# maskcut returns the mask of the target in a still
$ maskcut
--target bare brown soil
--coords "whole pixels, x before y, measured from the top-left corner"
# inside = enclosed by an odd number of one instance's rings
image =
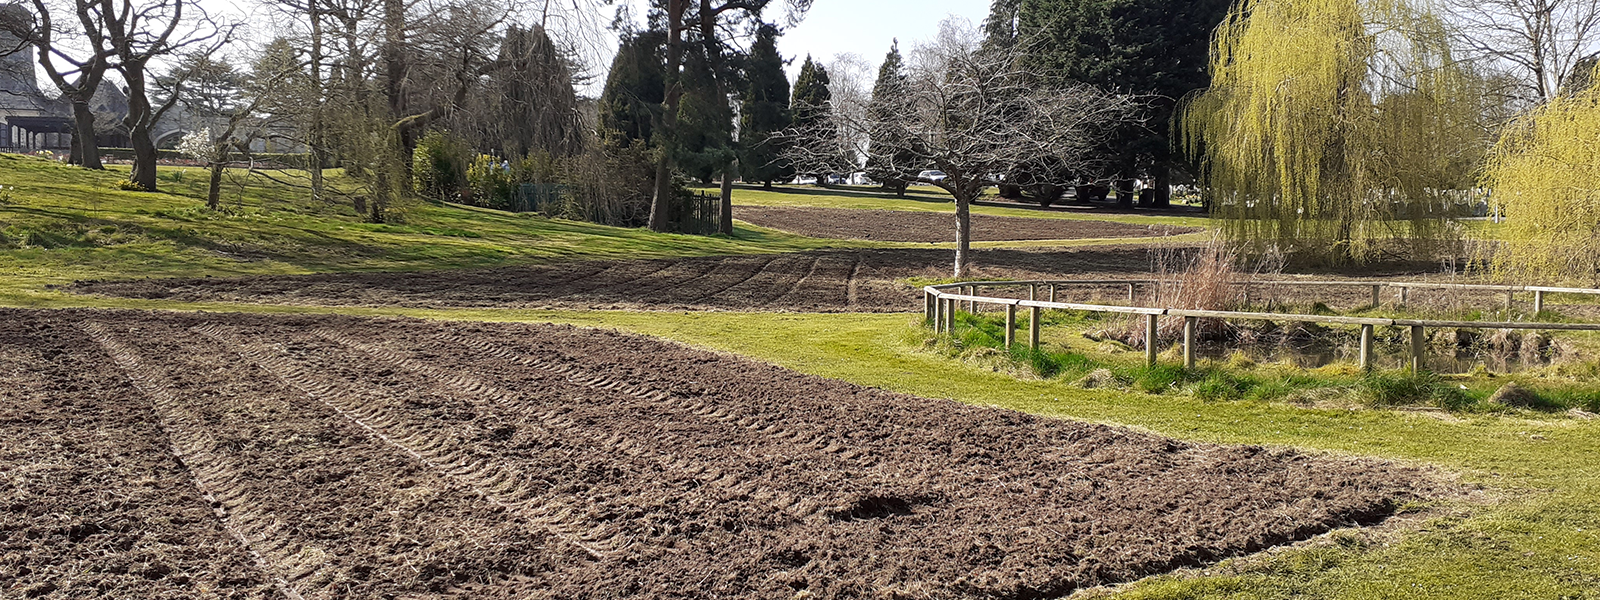
[[[734,211],[737,218],[756,225],[817,238],[929,243],[952,242],[955,235],[956,221],[952,214],[929,212],[814,208],[740,206]],[[1155,237],[1172,236],[1201,231],[1200,228],[1159,225],[1136,225],[1109,221],[972,215],[972,241],[1078,240],[1085,239]]]
[[[863,388],[631,335],[547,325],[457,324],[327,317],[4,310],[0,312],[0,495],[0,596],[54,598],[796,598],[1040,598],[1205,563],[1309,537],[1337,526],[1381,521],[1402,501],[1431,493],[1418,472],[1394,465],[1262,449],[1185,443],[1113,427],[1052,420]]]
[[[920,292],[902,282],[913,277],[936,279],[950,276],[953,251],[895,249],[614,262],[582,262],[496,269],[402,273],[368,273],[98,282],[81,283],[73,288],[76,292],[134,298],[306,305],[436,307],[486,307],[677,310],[686,309],[822,312],[905,312],[920,308]],[[976,276],[1015,279],[1079,277],[1122,278],[1149,271],[1151,249],[1135,245],[1073,249],[1029,250],[1000,249],[975,251]]]
[[[905,282],[913,278],[936,280],[949,277],[953,251],[929,249],[884,249],[786,254],[604,262],[594,261],[492,269],[398,273],[354,273],[226,278],[128,280],[77,283],[72,292],[134,298],[325,306],[363,306],[666,310],[722,310],[800,312],[908,312],[922,309],[921,291]],[[973,278],[994,280],[1115,280],[1152,278],[1152,257],[1173,248],[1159,245],[1118,245],[1063,249],[988,249],[975,251]],[[1371,306],[1370,287],[1280,286],[1256,285],[1249,288],[1249,303],[1257,309],[1306,311],[1319,302],[1342,312]],[[1491,313],[1505,305],[1504,293],[1454,290],[1412,290],[1405,304],[1421,314]],[[1312,275],[1258,275],[1257,280],[1464,282],[1429,272],[1435,265],[1398,264],[1355,272],[1325,272]],[[1079,285],[1059,288],[1056,297],[1059,301],[1128,303],[1126,285]],[[1551,296],[1547,306],[1571,318],[1600,319],[1600,306]],[[1026,288],[985,288],[984,295],[1025,298]],[[1386,308],[1400,306],[1400,291],[1389,288],[1381,298]],[[1149,285],[1138,288],[1134,303],[1154,303]],[[1517,298],[1519,310],[1529,310],[1532,299],[1526,292]]]

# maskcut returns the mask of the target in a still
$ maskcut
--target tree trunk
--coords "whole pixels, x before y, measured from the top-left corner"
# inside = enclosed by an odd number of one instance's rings
[[[329,91],[324,84],[322,66],[324,60],[323,43],[324,32],[318,2],[308,2],[311,27],[310,54],[310,71],[316,86],[317,94],[311,117],[308,139],[308,170],[310,174],[313,201],[321,201],[324,197],[324,181],[323,164],[325,155],[324,116]]]
[[[773,189],[773,183],[770,179],[763,182],[763,190],[770,191]]]
[[[1133,209],[1136,196],[1134,189],[1134,180],[1130,179],[1120,179],[1115,182],[1116,188],[1116,196],[1119,208],[1128,209]]]
[[[659,233],[668,232],[671,224],[672,184],[672,137],[677,127],[677,115],[682,92],[678,85],[682,58],[683,16],[687,6],[687,0],[668,0],[667,16],[669,34],[666,46],[665,96],[661,121],[657,136],[666,141],[658,150],[660,155],[657,161],[655,187],[649,220],[649,229]]]
[[[970,253],[971,231],[970,200],[957,197],[956,202],[956,215],[958,239],[955,260],[954,277],[959,279],[968,277],[971,259]]]
[[[134,152],[134,160],[129,180],[136,183],[146,192],[157,192],[157,168],[158,153],[151,137],[149,127],[144,125],[137,125],[130,132],[130,144]]]
[[[735,159],[723,170],[721,184],[721,203],[719,213],[719,232],[725,235],[733,235],[734,229],[732,211],[733,181],[737,175],[740,163]]]
[[[1154,203],[1155,207],[1163,209],[1171,207],[1171,189],[1172,185],[1171,168],[1169,165],[1159,164],[1154,167],[1153,175],[1155,192]]]
[[[219,210],[220,206],[220,189],[224,172],[225,163],[221,161],[217,161],[209,165],[210,174],[208,187],[207,204],[208,209],[215,211]]]
[[[307,159],[309,163],[307,167],[310,173],[313,200],[321,201],[324,197],[324,189],[325,183],[324,179],[323,162],[324,151],[317,140],[313,137],[313,143],[310,147]]]
[[[671,182],[671,167],[670,160],[663,149],[657,161],[655,177],[655,187],[648,224],[650,230],[659,233],[666,233],[671,231],[672,216],[673,192]]]
[[[155,111],[150,102],[146,87],[146,64],[143,60],[135,61],[125,61],[121,69],[128,91],[128,112],[123,121],[129,130],[130,145],[134,152],[134,161],[129,180],[136,183],[147,192],[157,192],[156,166],[158,155],[151,134],[155,119]]]
[[[103,170],[100,158],[94,123],[95,116],[88,102],[74,100],[72,104],[74,116],[74,135],[73,154],[69,161],[88,169]]]

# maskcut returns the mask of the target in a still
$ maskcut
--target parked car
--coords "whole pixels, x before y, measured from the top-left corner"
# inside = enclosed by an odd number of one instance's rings
[[[917,179],[924,182],[937,183],[944,181],[947,177],[945,173],[939,170],[925,170],[918,174]]]
[[[794,185],[816,185],[818,180],[814,177],[800,176],[789,182]]]
[[[881,184],[872,180],[866,172],[856,172],[851,175],[849,179],[849,185],[856,186],[877,186]]]

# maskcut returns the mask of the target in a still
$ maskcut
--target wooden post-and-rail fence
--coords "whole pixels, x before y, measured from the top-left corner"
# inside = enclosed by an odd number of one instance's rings
[[[1151,280],[1097,280],[1093,281],[1022,281],[966,282],[925,287],[925,317],[937,333],[948,334],[954,330],[956,314],[964,301],[969,314],[984,305],[1004,307],[1005,313],[1005,342],[1008,348],[1016,344],[1018,308],[1029,308],[1028,346],[1036,351],[1040,346],[1041,312],[1049,309],[1139,315],[1145,316],[1145,358],[1148,366],[1156,366],[1159,319],[1164,316],[1183,318],[1183,359],[1186,369],[1196,366],[1197,326],[1200,319],[1290,322],[1361,326],[1359,360],[1362,370],[1371,369],[1375,358],[1373,346],[1376,327],[1403,327],[1409,330],[1408,366],[1414,373],[1426,370],[1426,328],[1506,330],[1600,331],[1600,324],[1458,321],[1375,318],[1229,311],[1215,311],[1056,302],[1057,286],[1127,286],[1129,302],[1134,300],[1136,286],[1159,283]],[[1600,289],[1458,284],[1288,281],[1284,282],[1255,282],[1256,285],[1335,286],[1372,286],[1374,306],[1381,306],[1381,291],[1388,287],[1400,289],[1400,304],[1405,305],[1411,289],[1452,289],[1506,293],[1508,311],[1512,307],[1518,292],[1533,292],[1535,315],[1544,312],[1546,293],[1564,293],[1600,296]],[[1014,287],[1028,285],[1027,300],[977,295],[980,288]],[[1041,286],[1048,291],[1048,300],[1037,300]]]

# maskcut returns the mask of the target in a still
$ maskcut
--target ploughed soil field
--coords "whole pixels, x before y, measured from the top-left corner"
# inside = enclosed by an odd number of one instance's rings
[[[953,215],[933,212],[742,206],[735,209],[736,218],[760,226],[818,238],[930,243],[952,242],[955,234],[956,221]],[[972,241],[1074,240],[1079,239],[1156,237],[1199,232],[1201,228],[1154,225],[1137,225],[1107,221],[1009,217],[972,215]]]
[[[1401,502],[1436,491],[1422,472],[1381,462],[1309,456],[1286,451],[1185,443],[1107,426],[1059,421],[864,388],[632,335],[549,325],[471,324],[319,317],[2,310],[0,331],[0,596],[10,598],[885,598],[1038,598],[1199,564],[1302,539],[1341,525],[1379,522]]]
[[[72,288],[75,292],[137,298],[305,305],[621,309],[696,309],[819,312],[903,312],[921,309],[920,291],[902,282],[909,277],[945,278],[952,268],[953,250],[890,249],[721,257],[602,262],[596,261],[494,269],[403,273],[360,273],[163,280],[158,279],[81,283]],[[1114,246],[1072,249],[1030,250],[995,249],[975,251],[976,274],[983,277],[1022,279],[1077,277],[1127,277],[1150,268],[1150,247]]]
[[[934,249],[883,249],[763,255],[624,261],[595,261],[475,270],[79,282],[70,291],[118,297],[295,305],[670,310],[727,310],[807,312],[909,312],[922,310],[921,290],[906,283],[909,278],[947,279],[954,252]],[[1152,279],[1152,264],[1162,256],[1183,262],[1184,247],[1118,245],[1062,249],[990,249],[974,251],[974,278],[994,280],[1105,280]],[[1251,285],[1247,294],[1252,305],[1280,310],[1284,302],[1301,311],[1319,301],[1338,310],[1355,310],[1371,305],[1370,287],[1275,286]],[[1406,301],[1412,309],[1435,311],[1491,311],[1505,304],[1503,293],[1453,290],[1414,290]],[[1256,280],[1438,281],[1459,283],[1465,281],[1427,273],[1437,265],[1394,265],[1361,273],[1331,273],[1315,275],[1259,275]],[[1128,303],[1126,284],[1062,286],[1056,292],[1057,301]],[[1577,298],[1549,297],[1549,308],[1573,318],[1600,318],[1600,307]],[[1134,302],[1147,305],[1156,302],[1154,286],[1139,287]],[[986,295],[1023,297],[1027,288],[983,289]],[[1399,290],[1388,289],[1382,299],[1387,308],[1399,304]],[[1530,293],[1517,298],[1522,309],[1529,309]],[[1169,285],[1161,297],[1184,296]]]

